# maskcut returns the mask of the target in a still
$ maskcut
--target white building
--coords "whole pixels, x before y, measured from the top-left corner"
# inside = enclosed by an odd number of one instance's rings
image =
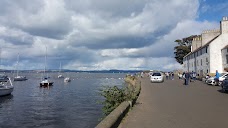
[[[211,30],[205,31],[199,36],[193,39],[191,52],[184,57],[183,60],[184,71],[188,71],[189,72],[193,71],[200,75],[201,76],[205,75],[208,73],[215,73],[217,69],[219,73],[228,71],[228,17],[223,17],[222,21],[220,23],[220,29],[216,30]]]

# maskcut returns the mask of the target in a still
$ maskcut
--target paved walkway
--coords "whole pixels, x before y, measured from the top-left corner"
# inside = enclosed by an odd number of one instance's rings
[[[189,86],[183,85],[183,81],[178,79],[172,80],[168,80],[163,83],[150,83],[149,78],[141,78],[142,88],[141,93],[136,103],[136,104],[119,126],[119,128],[223,128],[228,127],[228,93],[224,93],[220,92],[221,87],[215,86],[210,86],[205,84],[200,81],[191,82]]]

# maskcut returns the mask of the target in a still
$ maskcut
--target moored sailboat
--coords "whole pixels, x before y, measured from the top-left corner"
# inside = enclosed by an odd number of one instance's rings
[[[44,77],[42,77],[42,79],[40,83],[40,87],[47,87],[52,86],[54,82],[49,80],[49,77],[47,76],[46,69],[47,53],[47,46],[46,48],[45,61],[45,66],[44,71],[43,75],[44,73]]]
[[[0,82],[0,96],[4,96],[9,95],[13,92],[14,87],[12,83],[10,78],[7,77],[8,80],[3,82]]]
[[[26,76],[22,76],[18,75],[19,73],[18,67],[19,63],[19,53],[17,59],[16,72],[17,76],[15,78],[14,76],[14,81],[26,81],[27,80]]]
[[[66,77],[64,80],[64,82],[71,82],[71,81],[70,77]]]
[[[0,74],[0,96],[10,95],[13,91],[14,88],[10,78],[6,75],[4,74]],[[1,47],[0,49],[0,66],[1,64]]]
[[[60,63],[60,67],[59,71],[58,75],[59,73],[58,78],[64,78],[64,77],[61,73],[61,61]]]

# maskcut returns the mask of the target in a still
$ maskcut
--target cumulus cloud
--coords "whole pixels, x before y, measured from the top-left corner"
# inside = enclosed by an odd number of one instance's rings
[[[17,1],[9,0],[2,0],[0,3],[0,46],[2,49],[3,66],[6,68],[12,67],[15,63],[17,53],[20,53],[21,59],[21,65],[22,69],[33,69],[42,68],[45,53],[47,46],[48,62],[48,67],[53,69],[59,67],[59,63],[62,62],[63,68],[87,70],[94,69],[98,70],[103,69],[155,69],[168,70],[181,67],[176,63],[173,57],[173,48],[175,45],[174,40],[191,35],[198,34],[203,30],[218,27],[218,23],[205,21],[201,22],[195,20],[198,16],[199,0],[159,0],[145,0],[131,1],[111,0],[112,1],[103,0],[33,0],[33,2],[26,0]]]

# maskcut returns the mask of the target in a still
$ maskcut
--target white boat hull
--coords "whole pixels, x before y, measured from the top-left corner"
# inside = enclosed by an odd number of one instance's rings
[[[25,77],[16,77],[15,76],[14,81],[26,81],[28,79]]]
[[[71,82],[71,79],[67,77],[67,78],[64,79],[64,82]]]
[[[10,95],[12,92],[14,88],[15,87],[10,86],[12,87],[0,87],[0,96]]]

